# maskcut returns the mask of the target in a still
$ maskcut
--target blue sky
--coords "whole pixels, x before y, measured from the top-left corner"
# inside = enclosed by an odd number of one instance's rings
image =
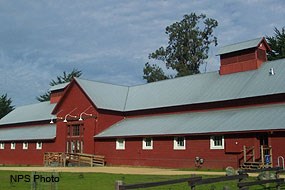
[[[210,49],[207,71],[219,70],[219,59],[216,55],[218,47],[266,35],[272,36],[274,27],[280,28],[285,26],[285,0],[225,0],[213,1],[199,0],[195,1],[171,0],[123,0],[119,1],[103,0],[83,0],[79,1],[71,0],[25,0],[21,1],[11,0],[0,0],[0,94],[8,93],[8,96],[12,98],[14,105],[18,106],[37,102],[36,97],[49,89],[49,81],[59,75],[64,71],[68,72],[75,68],[82,70],[83,74],[82,78],[99,81],[125,85],[132,85],[146,83],[142,78],[144,65],[148,60],[148,54],[160,47],[167,45],[167,37],[165,33],[165,27],[182,19],[183,15],[194,12],[198,14],[203,13],[219,22],[219,26],[215,31],[219,45]]]

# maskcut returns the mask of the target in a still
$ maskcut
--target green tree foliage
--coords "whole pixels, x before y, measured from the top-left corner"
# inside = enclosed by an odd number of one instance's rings
[[[268,60],[273,60],[285,58],[285,27],[284,27],[280,30],[278,30],[275,26],[274,31],[275,32],[274,36],[270,37],[266,36],[267,41],[272,50],[272,51],[268,53]]]
[[[13,107],[11,98],[9,98],[8,99],[7,94],[4,94],[0,96],[0,119],[4,117],[6,115],[13,110],[14,110],[14,105]]]
[[[75,69],[73,69],[70,73],[66,73],[65,70],[61,76],[57,76],[55,80],[53,78],[51,81],[49,85],[52,86],[69,82],[75,77],[80,77],[82,75],[82,71]],[[48,101],[50,100],[50,92],[46,92],[46,93],[35,98],[37,99],[37,100],[41,102]]]
[[[146,63],[143,70],[144,74],[143,78],[148,82],[152,82],[162,80],[169,78],[178,77],[200,73],[199,68],[204,62],[208,57],[208,53],[210,45],[212,44],[216,46],[217,44],[217,38],[213,34],[214,29],[218,26],[218,22],[214,19],[210,18],[207,18],[205,14],[197,15],[194,12],[189,15],[184,15],[183,19],[179,22],[176,22],[171,25],[166,27],[166,32],[165,32],[168,36],[168,47],[161,47],[154,52],[149,54],[149,59],[152,59],[160,61],[165,65],[166,69],[171,69],[177,73],[174,75],[165,75],[164,70],[155,64],[150,65],[149,63]]]

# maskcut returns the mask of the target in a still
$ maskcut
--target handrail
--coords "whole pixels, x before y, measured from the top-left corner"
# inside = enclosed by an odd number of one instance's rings
[[[278,163],[278,167],[281,167],[280,164],[280,160],[279,160],[280,158],[282,162],[282,168],[285,169],[284,164],[284,157],[282,156],[278,156],[277,161]]]

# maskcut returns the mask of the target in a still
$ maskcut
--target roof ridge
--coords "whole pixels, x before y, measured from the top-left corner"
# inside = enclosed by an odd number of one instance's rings
[[[110,85],[116,86],[127,87],[131,87],[127,85],[115,84],[108,82],[97,81],[89,79],[79,78],[75,77],[76,80],[82,80],[96,83],[100,83]]]
[[[140,84],[132,86],[130,86],[130,88],[140,86],[154,84],[158,83],[171,81],[175,80],[179,80],[183,78],[188,78],[197,76],[209,74],[217,73],[220,71],[216,70],[218,71],[213,71],[201,73],[190,75],[183,76],[174,78],[167,79],[153,82],[149,83]]]
[[[124,112],[126,110],[127,100],[128,100],[129,92],[130,87],[128,87],[126,96],[124,105],[123,110]]]
[[[222,48],[234,45],[244,43],[251,41],[253,41],[259,39],[261,40],[265,37],[260,37],[252,39],[251,39],[240,42],[238,42],[226,45],[221,47]]]

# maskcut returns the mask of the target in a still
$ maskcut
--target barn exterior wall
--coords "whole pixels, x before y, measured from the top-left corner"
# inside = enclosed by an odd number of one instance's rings
[[[285,158],[285,132],[283,131],[279,131],[277,132],[273,132],[272,136],[271,134],[270,142],[273,148],[272,147],[273,157],[273,164],[276,166],[278,162],[278,157],[281,156],[284,158]],[[281,158],[280,160],[280,164],[282,164]]]
[[[210,149],[210,135],[186,136],[186,150],[173,150],[173,141],[174,137],[153,137],[153,150],[142,150],[142,143],[143,137],[129,138],[125,138],[125,150],[116,150],[116,139],[95,139],[96,149],[96,153],[106,157],[106,162],[110,165],[124,165],[147,166],[153,166],[175,168],[196,168],[195,159],[197,157],[204,159],[204,163],[198,166],[202,168],[208,168],[217,169],[226,168],[227,166],[231,166],[235,168],[238,168],[243,158],[243,146],[251,146],[256,145],[258,148],[259,141],[254,134],[237,134],[233,135],[229,134],[224,136],[225,142],[225,148],[221,150],[214,150]],[[256,150],[256,154],[260,151]]]

